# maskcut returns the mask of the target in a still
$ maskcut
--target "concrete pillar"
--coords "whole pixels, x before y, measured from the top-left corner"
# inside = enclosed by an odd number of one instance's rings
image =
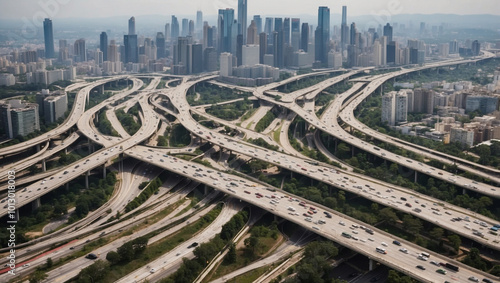
[[[106,177],[106,164],[103,164],[103,179],[107,178]]]
[[[89,180],[90,170],[86,172],[85,177],[85,188],[88,189],[89,189]]]
[[[355,152],[354,148],[356,148],[352,145],[351,144],[351,150],[352,156],[353,158],[355,153],[354,150]]]
[[[209,189],[210,188],[206,185],[204,185],[204,193],[203,191],[204,196],[208,195]]]
[[[466,189],[464,187],[463,189],[463,193],[465,196],[466,192]]]
[[[40,145],[41,144],[37,144],[36,147],[36,151],[39,152],[41,150]]]
[[[414,174],[414,182],[417,183],[418,173],[418,171],[415,171]]]
[[[68,154],[68,148],[66,146],[65,148],[64,151],[65,149],[65,154]]]
[[[89,155],[93,154],[92,153],[92,142],[90,138],[88,138],[88,147]]]
[[[32,209],[33,211],[37,209],[41,206],[41,203],[40,198],[35,199],[32,203]]]
[[[95,114],[95,119],[96,123],[99,123],[99,117],[98,119],[99,115],[97,114]]]
[[[338,141],[339,140],[335,139],[335,146],[334,150],[335,156],[337,153],[337,151]]]
[[[69,182],[68,182],[64,185],[66,186],[66,190],[69,190]]]
[[[104,85],[101,85],[99,88],[99,90],[100,94],[104,94]]]
[[[19,215],[19,209],[18,207],[15,211],[15,216],[14,220],[17,221],[19,221],[20,217],[19,218],[20,213]]]
[[[42,171],[45,172],[46,172],[46,159],[43,159],[42,162]]]
[[[373,259],[369,259],[369,271],[372,271],[374,268],[374,263]]]

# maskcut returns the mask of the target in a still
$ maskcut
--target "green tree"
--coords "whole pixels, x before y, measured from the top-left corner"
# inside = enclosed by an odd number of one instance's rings
[[[257,254],[256,253],[256,251],[260,243],[259,238],[255,236],[252,235],[251,237],[245,239],[244,242],[244,243],[247,248],[251,253],[253,255]]]
[[[430,237],[438,241],[441,241],[442,236],[443,238],[444,231],[443,229],[439,227],[434,227],[429,233]]]
[[[99,282],[104,279],[104,278],[107,274],[109,271],[109,264],[106,262],[102,260],[98,260],[91,265],[81,270],[79,274],[78,275],[77,283],[90,283]]]
[[[235,263],[237,259],[236,248],[234,242],[230,247],[228,253],[227,252],[226,259],[227,263],[232,264],[230,263]]]
[[[399,220],[399,219],[396,214],[393,210],[392,208],[387,207],[382,209],[379,212],[379,216],[381,220],[386,221],[390,223],[394,223]]]
[[[107,260],[113,265],[118,263],[119,261],[120,263],[120,255],[115,251],[109,251],[106,256],[106,260]]]
[[[410,215],[405,215],[403,218],[403,225],[406,230],[410,233],[414,235],[416,235],[420,233],[420,231],[423,227],[422,223],[419,219],[415,218],[414,218]]]
[[[38,283],[43,281],[49,276],[46,273],[40,270],[36,270],[35,272],[30,275],[29,280],[30,283]]]
[[[124,244],[117,249],[117,253],[119,254],[120,260],[120,261],[124,262],[128,262],[132,260],[134,257],[134,253],[133,246],[132,242],[128,242]]]
[[[52,258],[47,258],[46,263],[46,268],[49,269],[53,266],[53,262]]]

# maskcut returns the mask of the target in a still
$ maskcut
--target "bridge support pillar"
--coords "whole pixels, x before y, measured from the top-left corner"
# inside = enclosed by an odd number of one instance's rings
[[[209,189],[210,188],[206,185],[204,185],[204,193],[203,191],[204,196],[208,195]]]
[[[91,155],[93,151],[92,150],[92,146],[93,146],[92,142],[90,138],[88,138],[88,147],[89,155]]]
[[[66,188],[66,190],[69,190],[69,182],[65,184]]]
[[[37,144],[36,147],[36,151],[39,152],[41,150],[40,145],[41,144]]]
[[[464,194],[466,194],[466,189],[464,187],[463,190],[462,194],[466,195]]]
[[[107,178],[106,177],[106,164],[107,163],[103,164],[103,179]]]
[[[369,271],[372,271],[374,268],[374,260],[373,259],[369,259]]]
[[[351,154],[353,158],[355,154],[355,148],[352,144],[351,147]]]
[[[418,173],[416,170],[414,173],[414,182],[417,183]]]
[[[89,180],[90,170],[86,172],[85,177],[85,188],[88,189],[89,189]]]
[[[104,85],[101,85],[99,88],[99,92],[100,94],[104,94]]]
[[[37,209],[41,206],[41,203],[40,198],[35,199],[32,203],[32,209],[33,211]]]
[[[46,159],[43,159],[42,162],[42,171],[45,172],[46,172]]]
[[[65,150],[65,154],[68,154],[68,148],[66,146]]]
[[[99,115],[95,115],[95,119],[96,123],[99,123]]]
[[[335,139],[334,152],[335,156],[337,153],[338,139]]]

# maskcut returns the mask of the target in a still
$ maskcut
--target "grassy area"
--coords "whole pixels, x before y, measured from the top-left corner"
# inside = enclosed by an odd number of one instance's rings
[[[248,110],[241,118],[241,120],[242,122],[250,118],[258,109],[259,108],[255,108]]]
[[[251,283],[268,271],[270,267],[268,266],[264,266],[259,268],[258,268],[241,275],[234,278],[225,282],[229,283]]]
[[[280,141],[280,135],[282,128],[282,124],[275,132],[274,130],[273,137],[274,139],[277,143],[281,144]]]

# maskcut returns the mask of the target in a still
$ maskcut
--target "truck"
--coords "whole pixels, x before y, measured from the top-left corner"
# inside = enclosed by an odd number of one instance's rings
[[[449,263],[445,263],[445,265],[444,266],[449,269],[457,272],[459,271],[459,267]]]

